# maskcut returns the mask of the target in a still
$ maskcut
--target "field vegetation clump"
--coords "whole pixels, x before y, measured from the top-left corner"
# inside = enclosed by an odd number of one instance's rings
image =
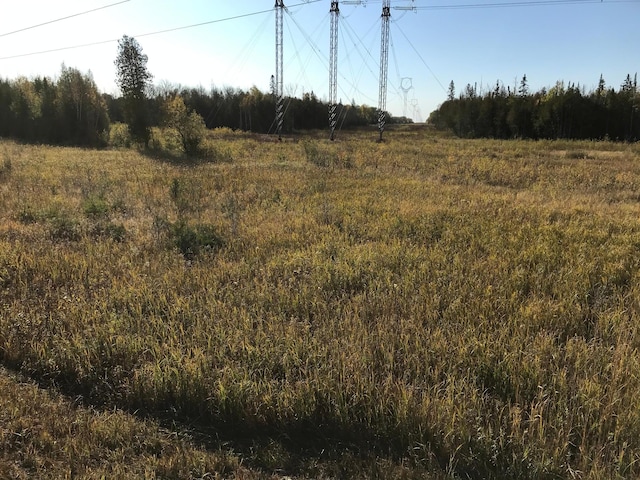
[[[334,143],[312,137],[301,142],[271,143],[240,134],[208,139],[232,161],[178,163],[129,149],[96,151],[1,143],[7,169],[0,177],[0,361],[7,367],[100,411],[116,411],[128,421],[158,422],[191,435],[183,461],[206,465],[206,469],[179,470],[195,477],[213,471],[222,476],[535,478],[632,478],[640,475],[640,224],[640,151],[633,145],[604,142],[461,140],[418,129],[395,130],[383,144],[362,133],[345,134]],[[163,478],[158,461],[164,440],[147,430],[152,445],[139,445],[150,472]],[[42,473],[41,466],[12,443],[12,468]],[[7,442],[17,427],[4,402],[0,408],[1,442]],[[31,442],[28,447],[39,459],[58,459],[51,444]],[[123,469],[136,466],[134,457],[121,455]],[[80,455],[75,468],[86,469],[92,460]],[[82,429],[87,445],[98,441]]]

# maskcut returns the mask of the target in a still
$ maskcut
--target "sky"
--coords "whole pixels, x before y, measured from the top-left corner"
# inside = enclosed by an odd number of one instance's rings
[[[422,122],[446,99],[449,83],[453,81],[458,94],[469,83],[481,91],[493,88],[497,81],[512,89],[526,75],[531,91],[553,86],[559,80],[581,84],[588,92],[596,87],[601,74],[608,85],[618,89],[626,76],[640,71],[640,0],[391,0],[387,109],[395,116],[405,115]],[[0,17],[0,78],[46,76],[56,78],[63,64],[86,73],[90,70],[100,91],[117,95],[114,61],[117,55],[117,40],[124,35],[135,36],[148,58],[148,68],[156,84],[167,83],[189,87],[249,89],[254,86],[267,93],[275,66],[275,0],[22,0],[7,2]],[[284,94],[298,96],[311,92],[324,101],[329,99],[329,62],[330,0],[284,0]],[[339,2],[338,98],[343,102],[378,106],[382,0],[343,0]]]

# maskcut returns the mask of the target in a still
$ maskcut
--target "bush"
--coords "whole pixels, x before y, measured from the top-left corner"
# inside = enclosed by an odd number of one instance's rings
[[[24,224],[30,224],[38,222],[39,217],[37,213],[33,211],[32,207],[28,206],[23,206],[17,215],[17,220]]]
[[[91,217],[105,217],[109,214],[110,207],[107,201],[101,196],[91,196],[85,200],[83,206],[83,210],[86,216]]]
[[[82,235],[80,223],[76,220],[65,215],[60,215],[51,219],[50,230],[50,236],[52,240],[65,241],[79,241]]]
[[[12,168],[12,162],[10,157],[5,153],[5,156],[1,166],[0,164],[0,180],[7,178],[8,178],[11,172]]]
[[[126,229],[124,225],[120,223],[113,223],[109,221],[102,221],[97,223],[91,228],[90,232],[94,237],[111,239],[115,242],[120,243],[126,239],[127,233]]]
[[[305,155],[308,161],[319,167],[328,167],[331,163],[331,159],[327,152],[321,151],[318,147],[317,143],[310,141],[304,141],[303,144]]]
[[[354,168],[354,163],[350,155],[343,152],[336,151],[334,146],[328,148],[319,146],[317,142],[311,141],[304,141],[303,146],[306,158],[310,162],[319,167],[325,168],[329,167],[334,168]]]
[[[222,239],[218,234],[213,226],[204,224],[200,224],[193,226],[187,224],[183,219],[170,226],[174,244],[183,255],[188,259],[198,255],[202,250],[209,251],[215,251],[222,247],[224,243]]]
[[[565,157],[568,159],[591,159],[594,158],[584,151],[580,150],[571,150],[566,152]]]
[[[206,134],[206,126],[202,117],[194,111],[188,111],[183,99],[179,94],[165,102],[165,125],[174,131],[180,142],[183,152],[190,157],[198,156],[201,152],[201,146],[204,141]]]
[[[169,128],[159,127],[153,127],[151,130],[150,145],[150,149],[157,153],[166,152],[171,156],[172,153],[178,151],[178,152],[182,151],[182,146],[177,136],[173,130]]]
[[[201,152],[206,161],[216,163],[232,163],[234,159],[231,150],[227,147],[221,148],[218,146],[212,144],[212,142],[208,142],[201,147]]]
[[[109,146],[117,148],[129,148],[131,145],[131,137],[127,125],[123,123],[115,123],[111,125],[109,136]]]

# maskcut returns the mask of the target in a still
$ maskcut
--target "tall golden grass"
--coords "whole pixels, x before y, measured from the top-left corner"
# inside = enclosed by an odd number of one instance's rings
[[[0,176],[0,358],[3,364],[91,403],[218,430],[224,438],[269,437],[283,443],[262,467],[276,471],[292,443],[314,451],[332,447],[387,458],[425,475],[485,478],[631,478],[640,475],[640,227],[640,149],[635,145],[594,142],[458,140],[419,130],[395,131],[380,145],[364,134],[345,134],[334,144],[315,137],[298,142],[271,143],[238,134],[210,141],[225,151],[225,162],[188,164],[126,150],[95,151],[2,143],[3,167]]]

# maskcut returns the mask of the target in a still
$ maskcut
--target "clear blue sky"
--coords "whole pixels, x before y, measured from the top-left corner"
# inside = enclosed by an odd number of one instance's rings
[[[640,70],[640,0],[619,1],[510,0],[391,0],[391,45],[389,61],[388,109],[395,115],[404,114],[403,86],[407,91],[407,114],[423,121],[445,98],[449,82],[453,80],[459,93],[468,82],[484,89],[492,88],[498,80],[511,87],[526,74],[532,90],[554,85],[557,80],[579,83],[590,90],[596,86],[601,73],[608,85],[618,88],[626,76]],[[156,83],[165,81],[186,86],[257,88],[268,92],[270,76],[275,72],[274,0],[225,1],[221,0],[131,0],[87,14],[7,35],[16,30],[113,4],[123,0],[21,0],[6,4],[0,17],[0,75],[5,78],[41,75],[56,77],[62,63],[85,72],[90,70],[102,92],[117,93],[114,64],[117,42],[14,58],[6,57],[116,39],[125,34],[137,37],[149,59],[148,66]],[[284,92],[298,96],[311,90],[322,99],[328,98],[329,1],[284,0],[289,12],[285,13]],[[363,1],[361,6],[341,0],[338,97],[343,101],[377,106],[378,94],[381,0]],[[143,34],[263,11],[263,13],[147,37]],[[488,4],[511,4],[511,6],[472,8]],[[399,9],[410,5],[417,7],[414,12]],[[514,3],[536,3],[521,7]]]

